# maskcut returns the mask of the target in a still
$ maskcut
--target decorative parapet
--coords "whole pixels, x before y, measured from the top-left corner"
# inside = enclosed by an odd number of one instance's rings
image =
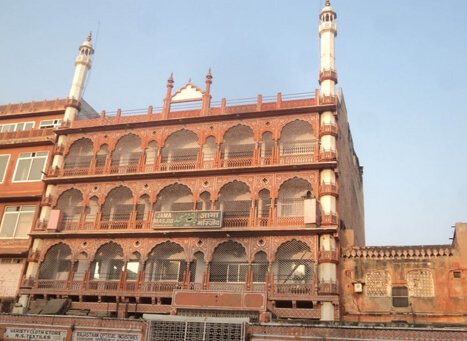
[[[349,249],[343,250],[342,255],[343,258],[355,258],[378,259],[407,259],[428,258],[439,257],[452,256],[452,247],[449,245],[434,245],[430,246],[405,246],[397,247],[399,246],[376,247],[354,247]]]
[[[11,115],[31,113],[44,112],[64,110],[68,106],[79,106],[79,104],[76,100],[72,99],[56,99],[54,100],[35,101],[24,103],[10,104],[4,105],[0,105],[0,116],[7,115]]]

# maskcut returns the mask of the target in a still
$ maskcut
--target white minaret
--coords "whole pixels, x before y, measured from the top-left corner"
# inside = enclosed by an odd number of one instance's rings
[[[320,97],[327,97],[335,95],[335,86],[337,82],[337,75],[335,65],[335,38],[337,34],[337,29],[335,21],[337,16],[333,9],[329,0],[326,0],[325,6],[321,12],[320,17],[319,33],[320,37],[320,72],[319,76],[320,92]],[[319,265],[319,282],[332,285],[336,284],[337,270],[337,264],[330,262],[321,262]],[[320,143],[320,153],[336,153],[336,129],[323,129],[321,134]],[[323,215],[335,215],[337,210],[336,196],[332,194],[324,194],[319,197],[321,209]],[[330,234],[324,234],[320,236],[320,251],[332,251],[336,250],[336,242],[334,237]],[[336,119],[333,111],[326,111],[321,113],[320,118],[320,126],[323,128],[327,127],[332,128],[336,127]],[[336,176],[333,169],[325,169],[320,172],[320,181],[321,185],[336,185]],[[335,319],[334,306],[331,302],[323,302],[321,308],[321,320],[331,321]]]
[[[68,98],[75,101],[79,102],[82,96],[86,79],[88,72],[91,68],[92,62],[92,55],[94,54],[94,50],[91,42],[92,38],[91,32],[85,41],[81,45],[79,49],[79,53],[76,59],[75,64],[75,70],[73,79],[71,87]],[[75,106],[68,106],[66,109],[64,119],[66,122],[70,122],[74,120],[78,110]]]
[[[91,32],[85,41],[80,46],[78,55],[75,62],[75,70],[71,88],[69,94],[64,116],[64,122],[71,123],[75,118],[79,110],[79,107],[83,92],[87,74],[91,67],[94,50],[91,41],[92,39]],[[38,273],[38,262],[28,262],[25,274],[27,278],[36,277]],[[51,207],[48,205],[42,205],[39,217],[39,221],[47,221],[51,211]],[[52,167],[57,169],[63,167],[63,155],[58,153],[53,156]],[[42,239],[35,239],[31,248],[33,251],[42,249]],[[56,185],[47,185],[46,190],[46,196],[53,196],[56,192]],[[18,301],[23,307],[26,307],[28,303],[28,297],[25,295],[21,295]],[[66,135],[60,135],[57,143],[57,147],[63,147],[66,142]]]
[[[321,94],[323,96],[333,96],[335,93],[335,86],[337,83],[337,75],[335,65],[335,38],[337,35],[337,29],[335,21],[337,16],[332,7],[329,0],[326,0],[325,6],[321,12],[320,17],[319,33],[320,37],[320,78],[319,78]]]

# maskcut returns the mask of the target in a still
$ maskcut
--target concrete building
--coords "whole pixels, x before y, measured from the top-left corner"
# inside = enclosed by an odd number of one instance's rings
[[[33,228],[21,252],[29,255],[26,266],[15,274],[23,276],[17,292],[11,288],[9,297],[18,297],[14,311],[22,316],[0,315],[0,338],[19,340],[37,336],[33,321],[41,321],[40,333],[52,330],[57,340],[79,340],[116,339],[119,334],[130,340],[152,340],[173,339],[286,340],[299,337],[372,338],[393,337],[447,337],[461,339],[467,335],[465,329],[445,329],[449,325],[466,326],[465,288],[467,227],[458,223],[453,245],[402,247],[365,247],[362,168],[354,150],[342,91],[335,88],[338,80],[335,62],[336,14],[327,0],[320,16],[319,34],[321,43],[319,88],[310,93],[297,95],[258,96],[255,100],[211,100],[212,75],[209,70],[203,89],[189,81],[174,92],[174,80],[171,75],[167,82],[166,95],[160,107],[151,106],[143,112],[117,110],[98,114],[82,99],[82,92],[94,51],[90,36],[80,47],[69,97],[63,102],[49,147],[42,180],[38,185]],[[417,324],[437,324],[438,329],[406,327]],[[61,314],[86,316],[52,318],[46,314]],[[15,202],[13,189],[6,200]],[[374,323],[387,323],[384,327],[374,329]],[[351,324],[373,323],[372,327]],[[107,320],[98,318],[112,317],[120,320]]]

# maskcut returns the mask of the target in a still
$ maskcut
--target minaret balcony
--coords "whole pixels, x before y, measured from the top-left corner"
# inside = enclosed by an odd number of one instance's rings
[[[320,280],[318,284],[318,293],[324,295],[333,295],[338,294],[338,287],[336,282],[334,281],[328,281]]]
[[[328,150],[330,151],[320,151],[319,158],[319,159],[321,162],[334,161],[337,159],[337,155],[336,151],[332,150]]]
[[[337,264],[339,261],[338,251],[336,250],[328,251],[322,250],[320,251],[319,252],[319,260],[318,258],[319,263],[332,263]]]
[[[328,31],[330,31],[336,33],[337,31],[337,26],[335,22],[321,22],[319,26],[319,31],[320,35],[325,32]]]
[[[322,124],[320,127],[320,137],[324,136],[325,135],[331,135],[337,137],[338,133],[338,128],[336,124],[334,123],[329,123],[325,124]]]
[[[331,80],[335,82],[337,84],[338,79],[337,76],[337,72],[333,70],[324,70],[320,72],[319,77],[319,84],[321,85],[322,82],[326,80]]]
[[[319,188],[320,190],[320,195],[322,196],[327,195],[331,195],[337,197],[338,195],[338,189],[337,184],[333,183],[322,183]]]
[[[338,223],[338,218],[337,214],[333,213],[326,213],[321,215],[321,224],[322,226],[337,225]]]

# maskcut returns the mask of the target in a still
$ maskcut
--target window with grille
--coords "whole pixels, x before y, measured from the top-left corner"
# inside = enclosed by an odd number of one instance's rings
[[[50,120],[42,120],[40,123],[39,128],[41,129],[52,128],[56,128],[60,126],[62,122],[62,120],[60,119],[52,119]]]
[[[32,181],[37,181],[41,180],[44,172],[47,158],[48,152],[33,152],[29,153],[20,153],[16,166],[15,173],[13,178],[13,182]]]
[[[3,183],[5,176],[6,171],[10,155],[8,154],[3,154],[5,155],[0,155],[0,183]]]
[[[0,125],[0,132],[4,133],[5,132],[24,131],[33,129],[34,125],[34,122],[19,122],[17,123],[12,123],[8,124]]]
[[[405,285],[400,287],[393,287],[392,290],[392,305],[395,307],[407,307],[409,306],[408,293],[408,289]]]
[[[35,210],[35,206],[7,206],[4,212],[0,228],[0,237],[5,238],[26,238],[31,228],[33,220]]]

